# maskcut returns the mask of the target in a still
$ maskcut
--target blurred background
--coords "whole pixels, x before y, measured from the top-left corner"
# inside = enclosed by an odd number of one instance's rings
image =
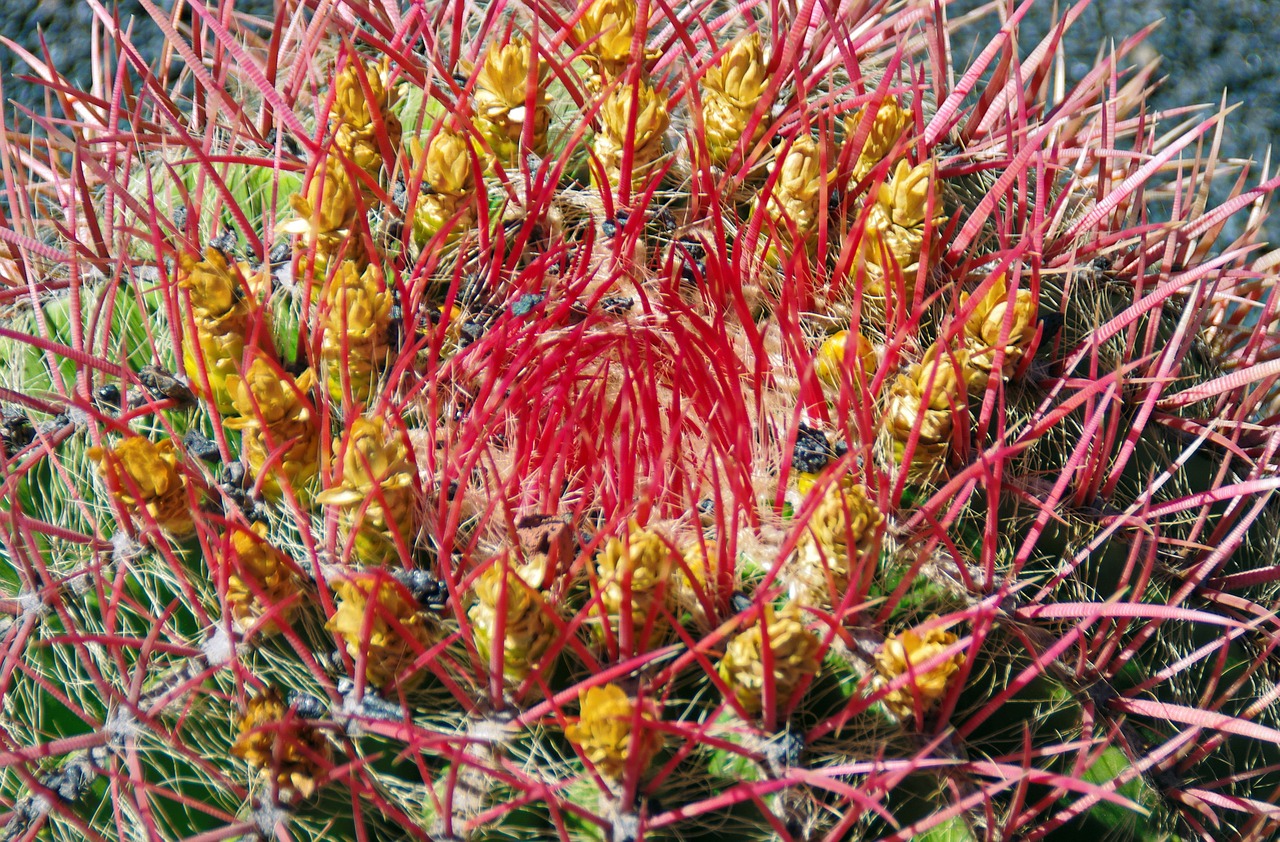
[[[1100,47],[1162,20],[1138,58],[1164,56],[1161,73],[1167,79],[1151,103],[1155,109],[1199,103],[1218,104],[1225,90],[1228,103],[1242,103],[1229,119],[1224,154],[1261,160],[1280,134],[1280,1],[1274,0],[1096,0],[1067,35],[1069,77],[1077,79],[1092,65]],[[33,52],[38,50],[42,33],[55,64],[79,84],[87,84],[92,12],[86,0],[0,0],[0,32]],[[42,110],[43,92],[35,86],[16,83],[14,75],[29,72],[11,50],[0,46],[0,63],[5,99]],[[966,28],[953,39],[953,49],[961,61],[975,55],[999,27],[998,17],[990,16],[980,25]],[[135,42],[154,51],[161,42],[160,32],[135,0],[118,0],[122,21],[135,16]],[[1022,42],[1029,49],[1046,33],[1058,4],[1051,0],[1038,0],[1024,20]],[[247,13],[261,14],[271,10],[273,0],[239,0],[237,8]],[[948,9],[952,18],[987,4],[982,0],[953,0]],[[1280,220],[1278,216],[1269,228],[1273,240],[1280,240]],[[172,8],[172,0],[154,0],[163,8]]]

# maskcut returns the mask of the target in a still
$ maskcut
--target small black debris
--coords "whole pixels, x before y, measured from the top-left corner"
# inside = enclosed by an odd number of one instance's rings
[[[203,461],[216,464],[220,461],[221,455],[216,442],[193,429],[187,433],[183,440],[184,449],[190,454]]]
[[[226,229],[221,234],[209,241],[209,245],[218,250],[228,257],[234,257],[238,244],[238,239],[232,230]]]
[[[52,791],[64,803],[73,803],[79,800],[89,786],[90,772],[85,763],[72,761],[60,769],[48,775],[41,781],[43,785]]]
[[[94,399],[96,404],[101,408],[108,410],[118,410],[121,405],[121,393],[119,387],[114,384],[105,384],[94,390]]]
[[[465,348],[482,337],[494,321],[498,311],[493,305],[484,305],[476,311],[467,316],[460,328],[459,344]]]
[[[298,143],[291,135],[285,134],[281,144],[283,150],[288,153],[296,157],[302,157],[302,152],[301,147]],[[274,150],[281,137],[275,128],[271,128],[268,132],[264,139],[264,145],[270,149]]]
[[[196,397],[187,385],[172,374],[157,366],[151,365],[145,365],[140,368],[137,374],[139,381],[155,399],[168,399],[173,401],[181,408],[193,406],[196,402]]]
[[[700,261],[683,261],[681,264],[681,279],[684,283],[692,286],[696,286],[700,278],[705,278],[706,274],[705,265]]]
[[[511,307],[511,311],[514,316],[521,317],[528,315],[536,306],[544,301],[546,296],[538,293],[527,293],[518,297]]]
[[[275,244],[270,251],[268,258],[269,263],[273,268],[281,266],[290,262],[292,257],[292,250],[288,241],[282,241]]]
[[[651,215],[651,220],[661,226],[665,231],[672,231],[678,226],[675,218],[667,208],[662,208]]]
[[[706,254],[706,250],[701,241],[693,238],[686,237],[678,240],[677,244],[682,251],[686,254],[688,258],[697,261],[705,260]]]
[[[449,596],[447,586],[428,571],[421,569],[409,569],[407,570],[398,570],[393,573],[396,579],[408,589],[420,606],[431,611],[443,611],[447,606]]]
[[[246,477],[246,470],[244,465],[238,462],[234,462],[225,465],[219,475],[219,484],[225,487],[242,488]]]
[[[964,148],[959,144],[953,141],[943,141],[935,149],[935,154],[944,159],[954,157],[963,154]]]
[[[297,691],[291,691],[287,697],[287,702],[300,718],[307,719],[319,719],[324,718],[328,710],[328,703],[322,698]]]
[[[798,429],[792,457],[792,469],[808,473],[817,473],[823,470],[830,461],[833,454],[826,437],[821,431],[802,425]]]
[[[16,413],[12,414],[6,413],[0,426],[0,446],[7,455],[11,455],[24,448],[34,440],[35,431],[28,418],[24,415]]]
[[[630,297],[609,297],[601,300],[601,306],[603,310],[609,313],[619,315],[630,311],[634,305],[634,300]]]
[[[1042,343],[1049,341],[1057,335],[1064,325],[1065,321],[1064,315],[1055,311],[1049,311],[1040,313],[1039,320],[1043,326],[1042,331]]]
[[[338,691],[345,697],[343,710],[358,710],[359,715],[367,718],[388,721],[399,721],[404,719],[405,713],[399,705],[386,700],[372,692],[367,692],[356,704],[351,704],[351,698],[355,692],[355,683],[348,678],[344,677],[338,680]]]

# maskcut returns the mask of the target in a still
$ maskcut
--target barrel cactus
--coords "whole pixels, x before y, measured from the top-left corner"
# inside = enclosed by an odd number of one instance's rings
[[[97,17],[99,67],[87,91],[27,55],[50,110],[11,117],[0,143],[6,194],[0,258],[2,439],[0,795],[6,839],[842,840],[847,839],[1270,839],[1280,832],[1280,625],[1277,621],[1280,413],[1275,263],[1261,233],[1277,180],[1216,153],[1226,114],[1147,110],[1153,67],[1135,67],[1135,36],[1077,79],[1067,78],[1062,37],[1079,5],[1040,44],[1020,40],[1021,5],[971,60],[952,52],[946,2],[764,3],[534,2],[282,3],[266,21],[238,13],[232,0],[188,0],[171,17],[144,0],[167,45],[152,65],[131,45],[129,25],[88,0]]]

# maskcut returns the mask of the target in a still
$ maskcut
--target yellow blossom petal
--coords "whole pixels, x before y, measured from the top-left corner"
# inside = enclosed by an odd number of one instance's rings
[[[580,721],[565,728],[565,736],[577,746],[600,774],[610,781],[619,782],[630,764],[644,770],[661,745],[661,734],[651,725],[659,719],[650,702],[632,700],[621,687],[611,684],[590,688],[580,696]]]
[[[140,514],[145,509],[160,528],[174,537],[184,537],[194,532],[194,523],[187,493],[187,477],[179,466],[180,459],[173,441],[167,438],[157,444],[142,436],[135,436],[126,439],[114,447],[89,449],[88,456],[99,464],[99,469],[111,492],[122,504]]]
[[[803,624],[799,607],[790,603],[778,613],[766,605],[761,621],[735,636],[729,643],[719,666],[720,676],[734,693],[737,700],[747,714],[757,715],[762,712],[766,679],[771,683],[777,706],[781,707],[789,705],[802,680],[817,675],[820,668],[818,653],[820,642]],[[764,660],[765,637],[761,626],[767,627],[768,643],[773,661],[772,673],[766,678]]]
[[[384,574],[373,572],[353,575],[333,583],[338,605],[325,627],[343,639],[348,655],[357,660],[364,656],[366,681],[371,685],[386,691],[395,684],[408,690],[421,679],[421,671],[411,669],[419,654],[434,644],[435,636],[430,620],[399,583]]]
[[[514,164],[525,126],[529,121],[527,92],[530,79],[534,80],[531,151],[541,154],[545,148],[550,117],[548,92],[541,61],[534,70],[535,61],[531,44],[524,37],[516,37],[504,46],[490,46],[476,81],[475,101],[477,117],[477,128],[501,162],[507,165]]]
[[[934,628],[922,634],[912,629],[889,637],[875,656],[876,674],[871,685],[878,691],[888,686],[893,679],[905,673],[912,673],[912,679],[904,686],[885,695],[883,701],[895,715],[904,720],[914,719],[916,711],[927,712],[946,694],[950,681],[964,662],[964,653],[958,652],[926,670],[923,666],[958,641],[957,635],[942,629]]]
[[[323,734],[317,729],[295,715],[291,715],[278,690],[272,688],[249,700],[238,723],[239,735],[230,750],[233,755],[244,760],[266,780],[273,781],[281,801],[288,802],[297,797],[308,798],[314,793],[330,761],[331,749]]]
[[[984,390],[992,371],[998,350],[1003,350],[1003,361],[1000,373],[1003,378],[1010,378],[1030,346],[1036,331],[1038,306],[1030,289],[1019,289],[1010,303],[1006,278],[1002,273],[965,322],[964,338],[965,346],[969,353],[967,359],[968,385],[971,392]],[[969,297],[966,293],[961,300],[962,306],[968,303]],[[1006,333],[1006,319],[1009,323]]]
[[[737,146],[768,87],[767,72],[759,33],[752,33],[736,42],[717,64],[708,69],[701,82],[703,97],[703,116],[707,147],[713,163],[724,167]],[[751,139],[753,143],[762,138],[767,126],[767,119],[758,119]]]

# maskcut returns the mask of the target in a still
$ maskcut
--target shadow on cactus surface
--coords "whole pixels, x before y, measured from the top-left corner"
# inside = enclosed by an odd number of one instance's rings
[[[37,55],[24,56],[49,108],[10,116],[0,137],[5,219],[0,234],[1,564],[0,793],[5,839],[684,840],[1274,839],[1280,831],[1280,593],[1278,252],[1259,240],[1277,180],[1267,166],[1218,156],[1226,112],[1145,109],[1155,68],[1133,66],[1140,34],[1117,43],[1083,79],[1066,79],[1060,37],[1085,8],[1070,5],[1044,43],[1019,42],[1020,6],[999,3],[951,20],[944,2],[413,2],[282,2],[269,20],[198,0],[130,25],[90,0],[98,21],[93,89],[77,92]],[[970,62],[949,53],[949,35],[985,14],[1005,25]],[[160,26],[167,50],[151,65],[130,44],[131,27]]]

